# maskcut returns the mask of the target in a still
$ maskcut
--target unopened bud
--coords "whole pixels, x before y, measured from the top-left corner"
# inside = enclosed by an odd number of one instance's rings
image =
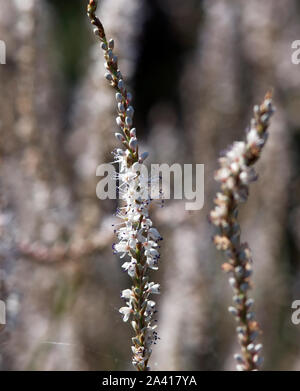
[[[263,346],[262,344],[257,344],[255,347],[255,351],[258,352],[260,352],[262,350]]]
[[[122,100],[123,98],[121,93],[117,92],[116,95],[116,99],[118,103],[122,102]]]
[[[113,50],[114,48],[114,40],[112,39],[110,39],[108,43],[109,48]]]
[[[137,139],[135,138],[131,138],[129,142],[129,145],[131,149],[135,150],[137,146]]]
[[[136,137],[136,128],[132,128],[130,131],[130,136],[132,137]]]
[[[229,283],[232,288],[236,288],[237,284],[235,278],[234,277],[230,277],[229,279]]]
[[[230,306],[229,308],[228,306],[228,311],[233,315],[235,316],[238,315],[238,312],[236,308],[232,306]]]
[[[110,61],[113,57],[113,53],[112,50],[109,49],[106,54],[107,54],[107,55]]]
[[[239,354],[234,354],[234,359],[237,361],[239,362],[237,363],[244,364],[244,361],[241,355]]]
[[[246,282],[245,282],[240,285],[240,289],[244,292],[246,292],[249,288],[249,284]]]
[[[107,50],[107,45],[103,42],[102,41],[101,46],[102,50]],[[94,32],[96,30],[95,28]],[[99,33],[98,29],[97,30]]]
[[[129,106],[126,111],[126,115],[131,118],[132,118],[134,114],[134,110],[132,106]]]
[[[124,104],[122,103],[118,103],[118,110],[122,113],[124,113],[125,109]]]
[[[106,74],[105,72],[105,77],[108,81],[112,81],[113,79],[112,75],[110,74],[112,73],[107,72]]]
[[[140,161],[138,162],[143,163],[144,159],[145,161],[146,159],[149,155],[149,153],[148,152],[144,152],[140,155],[139,160]]]
[[[250,298],[248,299],[247,299],[246,303],[245,303],[248,308],[250,308],[254,303],[254,299]]]
[[[121,78],[118,83],[118,88],[121,90],[123,90],[124,86],[124,82]]]
[[[263,363],[263,357],[257,355],[257,354],[255,355],[254,355],[253,359],[254,363],[258,366],[261,366]]]
[[[93,31],[95,36],[99,36],[100,38],[100,33],[98,29],[99,28],[94,28],[94,30]]]
[[[123,125],[122,121],[120,117],[117,117],[116,120],[116,122],[118,126],[122,126]]]
[[[254,350],[255,346],[252,342],[251,344],[248,345],[247,348],[248,351],[251,352]]]
[[[249,314],[248,312],[246,316],[247,320],[251,320],[254,319],[254,313],[253,312],[249,312]]]
[[[117,140],[121,142],[125,141],[125,140],[124,136],[120,133],[115,133],[115,136]]]
[[[133,122],[131,117],[126,117],[125,120],[126,125],[130,127],[132,126]]]

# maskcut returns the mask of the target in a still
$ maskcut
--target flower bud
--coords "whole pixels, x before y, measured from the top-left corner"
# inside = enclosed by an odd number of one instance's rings
[[[234,359],[237,361],[239,362],[237,363],[244,364],[244,361],[241,355],[239,354],[234,354]]]
[[[263,363],[263,357],[257,355],[257,354],[255,355],[254,355],[253,359],[254,363],[258,366],[261,366]]]
[[[117,125],[121,127],[122,127],[123,124],[121,118],[119,117],[117,117],[116,120]]]
[[[252,298],[248,298],[250,299],[247,299],[246,303],[245,303],[248,308],[249,308],[254,304],[254,300]]]
[[[125,109],[124,104],[122,103],[118,103],[118,108],[119,112],[124,113]]]
[[[262,350],[263,346],[262,344],[257,344],[255,347],[255,351],[258,352]]]
[[[136,150],[137,144],[137,139],[134,137],[132,137],[129,142],[129,146],[131,149]]]
[[[110,39],[108,43],[108,47],[112,50],[114,49],[114,40],[112,39]]]
[[[237,284],[235,278],[234,277],[230,277],[229,279],[229,283],[232,288],[236,288]]]
[[[112,75],[110,74],[112,73],[107,72],[106,74],[105,72],[105,77],[108,81],[112,81],[113,79]]]
[[[227,308],[229,309],[228,310],[232,315],[237,316],[238,314],[238,312],[236,308],[232,306],[231,306]]]
[[[106,51],[108,52],[106,54],[108,57],[110,61],[113,57],[113,53],[110,49]]]
[[[255,347],[253,343],[251,343],[247,346],[247,350],[250,352],[252,352],[253,351]]]
[[[254,319],[254,312],[249,312],[249,314],[248,312],[246,316],[247,320],[251,320]]]
[[[144,152],[140,155],[139,160],[140,164],[141,163],[145,160],[146,160],[146,159],[149,155],[149,153],[148,152]]]
[[[115,136],[117,140],[121,142],[125,141],[125,139],[122,134],[118,133],[115,133]]]
[[[94,28],[94,30],[93,31],[95,36],[99,36],[100,38],[100,33],[98,29],[99,28]]]
[[[132,106],[129,106],[126,111],[126,115],[131,118],[132,118],[134,114],[134,110]]]
[[[130,131],[130,136],[132,137],[136,137],[136,128],[132,128]]]
[[[116,95],[116,99],[118,103],[122,102],[123,98],[121,93],[117,92]]]
[[[132,118],[130,117],[126,117],[125,120],[126,125],[129,127],[131,127],[133,123]]]

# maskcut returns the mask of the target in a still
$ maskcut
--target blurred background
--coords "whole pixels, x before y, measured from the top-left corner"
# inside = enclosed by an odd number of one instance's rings
[[[272,121],[269,140],[257,168],[259,179],[251,188],[249,202],[241,207],[242,235],[253,251],[255,309],[262,328],[266,370],[300,370],[300,327],[291,322],[292,302],[300,298],[300,65],[291,63],[292,41],[300,39],[300,3],[296,0],[276,1],[174,0],[102,0],[98,8],[108,36],[114,38],[121,68],[134,95],[135,121],[142,149],[150,152],[149,163],[205,163],[205,207],[200,211],[186,212],[182,201],[167,201],[165,208],[152,210],[153,221],[164,237],[160,271],[153,274],[153,279],[161,284],[158,319],[160,341],[153,349],[151,368],[159,370],[234,370],[233,354],[237,350],[234,319],[227,311],[232,295],[227,279],[220,269],[222,258],[212,244],[213,229],[206,220],[218,186],[213,179],[219,153],[235,140],[242,139],[252,113],[252,106],[261,101],[267,89],[274,86],[277,111]],[[113,160],[110,152],[116,145],[113,134],[116,130],[114,93],[103,79],[104,70],[102,54],[86,15],[86,0],[0,0],[0,39],[6,43],[6,65],[0,65],[0,201],[0,298],[6,302],[7,323],[0,333],[0,369],[5,370],[132,370],[130,352],[131,328],[123,322],[118,310],[122,303],[118,293],[129,286],[129,277],[121,271],[120,259],[112,254],[111,245],[114,240],[111,223],[117,202],[97,200],[95,189],[99,179],[95,174],[97,165]]]

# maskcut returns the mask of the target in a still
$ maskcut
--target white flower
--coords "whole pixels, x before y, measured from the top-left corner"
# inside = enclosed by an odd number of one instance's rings
[[[251,145],[255,145],[260,144],[261,140],[258,134],[256,129],[254,128],[252,128],[247,134],[247,143]]]
[[[158,262],[157,258],[147,257],[146,261],[149,268],[153,270],[158,270]]]
[[[141,228],[146,230],[148,229],[152,226],[152,222],[149,218],[145,218],[145,216],[142,220],[141,224]]]
[[[246,154],[246,146],[245,142],[235,142],[232,147],[227,153],[226,155],[229,160],[243,163],[245,152]]]
[[[122,258],[130,251],[130,247],[126,241],[120,241],[120,242],[115,244],[113,247],[116,253],[122,253],[120,257],[121,258]]]
[[[247,185],[251,182],[255,181],[257,178],[257,176],[253,168],[252,169],[248,169],[241,172],[239,176],[240,179],[243,184]]]
[[[153,247],[157,247],[158,246],[157,243],[151,240],[147,240],[149,241],[145,241],[143,244],[144,248],[149,250],[153,248]]]
[[[125,299],[130,299],[132,296],[132,291],[130,289],[126,289],[122,291],[121,297]]]
[[[150,282],[147,287],[148,292],[152,293],[153,294],[159,294],[160,292],[160,285],[157,283]]]
[[[155,259],[159,258],[159,252],[153,248],[151,248],[146,250],[145,249],[145,253],[146,257],[150,257]]]
[[[147,304],[146,310],[147,312],[151,311],[154,311],[156,305],[155,301],[149,300],[148,299]]]
[[[216,173],[215,178],[217,181],[225,182],[228,179],[231,174],[230,170],[228,168],[222,167],[224,168],[220,168]]]
[[[148,236],[154,240],[158,240],[162,239],[161,235],[160,234],[156,228],[150,228],[148,231]]]
[[[119,310],[119,311],[123,316],[123,321],[126,322],[127,322],[129,318],[131,313],[133,312],[131,307],[125,306],[127,307],[121,307]]]
[[[240,168],[239,164],[236,162],[234,162],[230,164],[230,169],[232,173],[237,174],[239,172]]]
[[[126,272],[127,270],[127,272],[130,277],[134,277],[135,273],[135,268],[136,262],[137,261],[133,260],[130,262],[125,262],[122,266],[122,267]]]

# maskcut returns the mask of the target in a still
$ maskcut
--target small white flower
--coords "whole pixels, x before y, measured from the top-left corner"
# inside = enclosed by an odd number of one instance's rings
[[[146,311],[148,312],[150,311],[154,311],[156,305],[155,301],[151,300],[148,300],[147,303]]]
[[[225,168],[221,168],[216,172],[215,179],[218,181],[224,182],[227,181],[227,180],[231,174],[231,173],[229,169],[224,167]]]
[[[120,242],[114,245],[114,249],[116,253],[121,253],[120,258],[122,258],[130,251],[130,247],[126,241],[120,241]]]
[[[254,128],[252,128],[247,134],[247,143],[251,145],[259,144],[260,142],[260,138],[258,134],[256,129]]]
[[[158,260],[155,258],[151,257],[147,257],[146,261],[149,268],[153,270],[158,270]]]
[[[245,152],[246,154],[246,146],[245,142],[235,142],[232,147],[227,153],[226,155],[229,160],[243,163]]]
[[[150,282],[148,285],[148,291],[153,294],[160,294],[160,285],[157,283]]]
[[[132,308],[127,306],[125,307],[121,307],[119,310],[119,311],[123,316],[123,321],[126,322],[127,322],[129,318],[131,313],[132,313]]]
[[[160,234],[156,228],[150,228],[148,231],[148,233],[149,237],[153,239],[154,240],[158,240],[162,238]]]
[[[235,174],[237,174],[239,172],[240,168],[239,164],[237,162],[233,162],[232,164],[231,162],[230,168],[231,172]]]
[[[135,268],[136,262],[135,260],[130,262],[125,262],[122,266],[122,267],[126,272],[127,270],[127,272],[130,277],[134,277],[135,273]]]
[[[132,291],[130,289],[126,289],[122,291],[122,293],[121,297],[125,299],[130,299],[132,296]]]

